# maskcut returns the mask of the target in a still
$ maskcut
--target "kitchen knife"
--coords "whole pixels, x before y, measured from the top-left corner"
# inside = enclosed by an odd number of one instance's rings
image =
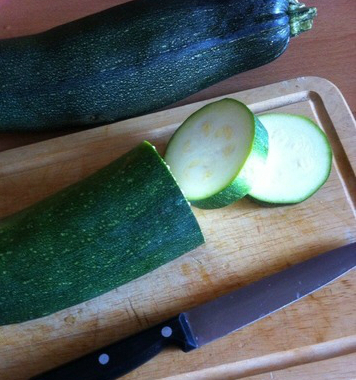
[[[356,242],[327,252],[268,277],[194,308],[160,324],[137,334],[103,348],[35,377],[29,380],[111,380],[121,376],[136,368],[152,358],[169,345],[175,345],[187,352],[200,347],[261,319],[317,290],[351,270],[356,266]]]

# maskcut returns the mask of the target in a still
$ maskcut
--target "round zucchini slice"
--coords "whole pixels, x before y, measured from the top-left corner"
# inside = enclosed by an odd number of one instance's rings
[[[260,120],[268,131],[269,139],[269,153],[266,166],[262,176],[255,183],[249,194],[251,198],[261,204],[268,206],[299,203],[310,197],[325,183],[330,174],[332,162],[332,151],[326,135],[313,121],[303,116],[286,114],[272,114],[259,115]]]
[[[177,130],[170,140],[165,155],[165,159],[182,190],[190,202],[198,208],[210,209],[224,207],[244,197],[251,189],[255,181],[260,175],[266,161],[268,150],[268,134],[263,126],[246,105],[233,99],[226,98],[206,105],[192,114]]]

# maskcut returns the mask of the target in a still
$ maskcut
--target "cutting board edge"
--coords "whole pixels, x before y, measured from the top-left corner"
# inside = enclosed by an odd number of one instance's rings
[[[252,376],[285,369],[292,367],[321,361],[351,354],[356,352],[356,335],[351,335],[320,343],[296,348],[285,351],[281,351],[261,356],[211,367],[200,370],[178,374],[173,376],[156,378],[156,380],[232,380],[243,379]]]
[[[43,160],[45,155],[46,160],[53,158],[58,150],[63,156],[63,148],[66,153],[78,147],[78,143],[84,145],[90,140],[91,143],[100,141],[102,137],[111,134],[121,134],[120,127],[125,127],[125,124],[134,124],[139,125],[148,118],[153,117],[160,118],[168,112],[174,113],[178,108],[187,116],[204,105],[227,97],[234,97],[235,99],[246,98],[257,91],[259,97],[252,97],[257,100],[253,102],[243,101],[256,113],[262,112],[261,103],[270,103],[269,107],[274,108],[310,100],[310,95],[314,93],[318,94],[324,103],[328,101],[326,94],[331,91],[340,97],[346,108],[347,114],[353,122],[356,138],[356,124],[351,111],[347,103],[340,90],[331,82],[324,78],[312,77],[299,77],[268,85],[239,92],[235,92],[220,96],[184,105],[161,110],[156,112],[78,132],[15,148],[0,152],[0,173],[8,173],[20,170],[23,171],[31,168],[25,169],[29,159],[36,157]],[[285,90],[279,96],[271,99],[266,95],[260,96],[267,89],[271,89],[271,93],[276,88],[279,90],[280,85]],[[348,138],[341,142],[345,143],[347,152],[353,147]],[[356,172],[356,154],[352,159],[351,164]],[[19,163],[15,158],[22,157]],[[338,134],[343,132],[338,129]],[[11,167],[6,169],[7,165]]]
[[[246,90],[229,93],[219,96],[187,104],[181,106],[173,104],[168,107],[143,115],[95,127],[72,133],[68,130],[68,134],[63,136],[55,137],[42,141],[33,143],[23,146],[13,148],[0,152],[0,157],[19,152],[23,153],[22,150],[33,150],[32,148],[38,147],[46,145],[50,142],[70,139],[71,143],[76,137],[80,137],[92,132],[100,132],[109,129],[115,129],[122,124],[136,122],[138,125],[140,121],[153,116],[159,117],[164,114],[170,111],[174,112],[177,108],[184,109],[188,109],[192,107],[198,108],[213,101],[215,101],[231,96],[235,97],[238,95],[242,97],[248,96],[251,93],[267,88],[277,87],[281,85],[294,84],[296,88],[301,90],[297,92],[314,91],[318,93],[331,88],[336,91],[343,100],[348,110],[351,117],[353,118],[353,115],[347,103],[340,90],[332,82],[320,77],[309,76],[305,77],[299,77]],[[318,89],[308,84],[310,80],[316,81]],[[263,99],[253,103],[261,103],[262,101],[269,100],[268,96]],[[292,102],[287,103],[283,101],[283,105],[292,104]],[[286,94],[282,94],[279,98],[283,98]],[[251,102],[247,102],[246,105],[251,106]],[[303,80],[303,86],[298,85]],[[280,102],[276,107],[281,106]],[[293,93],[292,91],[288,91],[288,93]],[[294,101],[300,101],[300,98]],[[254,112],[259,112],[258,109]]]

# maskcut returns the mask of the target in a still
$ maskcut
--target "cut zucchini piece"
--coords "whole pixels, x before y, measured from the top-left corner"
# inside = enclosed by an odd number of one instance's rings
[[[161,157],[150,143],[144,142],[137,147],[90,176],[5,219],[0,222],[0,325],[22,322],[48,315],[98,296],[141,276],[201,245],[205,241],[193,213],[179,187]]]
[[[261,204],[268,206],[299,203],[310,197],[325,183],[330,174],[332,162],[332,151],[326,135],[313,121],[303,116],[286,114],[266,114],[258,117],[269,133],[269,153],[266,167],[263,174],[255,184],[249,194],[251,198]]]
[[[225,98],[202,107],[183,122],[169,141],[165,157],[166,162],[170,165],[171,170],[188,200],[196,207],[208,209],[224,207],[242,198],[250,191],[255,180],[259,175],[265,164],[268,151],[268,134],[263,126],[246,105],[233,99]]]

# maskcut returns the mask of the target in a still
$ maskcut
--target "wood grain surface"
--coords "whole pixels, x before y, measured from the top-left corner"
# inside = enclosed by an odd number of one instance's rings
[[[355,122],[345,101],[338,89],[328,81],[313,77],[302,77],[297,79],[229,95],[246,103],[257,113],[273,111],[299,113],[313,118],[327,134],[334,152],[333,166],[331,176],[321,190],[305,202],[289,207],[263,208],[245,199],[220,210],[193,210],[208,241],[205,245],[141,278],[93,300],[59,312],[45,318],[16,325],[0,327],[0,380],[24,380],[37,373],[55,366],[168,318],[182,311],[327,250],[356,241],[355,205],[356,201],[356,135]],[[148,380],[177,376],[226,364],[237,370],[244,360],[258,360],[266,355],[276,354],[279,359],[278,367],[272,359],[270,370],[285,368],[296,363],[287,361],[290,349],[299,364],[305,349],[320,352],[316,345],[325,342],[323,354],[314,360],[320,360],[353,353],[356,349],[352,336],[356,334],[356,314],[355,303],[356,283],[355,272],[351,273],[314,294],[252,325],[200,349],[186,354],[172,347],[124,378]],[[166,143],[176,128],[187,116],[208,102],[204,101],[39,143],[6,151],[0,154],[0,218],[23,208],[90,174],[145,139],[154,143],[160,152],[164,151]],[[348,380],[351,366],[339,367],[337,379]],[[225,379],[223,371],[217,379]],[[240,377],[251,374],[239,372]]]
[[[356,0],[306,0],[307,5],[318,7],[318,14],[312,30],[292,40],[286,52],[275,61],[267,65],[233,77],[196,94],[178,103],[178,105],[186,104],[214,97],[302,76],[317,76],[326,78],[336,84],[344,95],[352,111],[356,113]],[[7,38],[39,32],[101,10],[126,2],[125,0],[0,0],[0,38]],[[0,151],[61,135],[70,133],[66,132],[46,132],[31,134],[18,133],[14,134],[0,134]]]
[[[323,343],[298,348],[232,363],[220,365],[215,367],[174,376],[167,377],[161,380],[228,380],[245,379],[258,380],[308,379],[316,380],[317,379],[331,379],[335,380],[341,373],[351,379],[356,372],[356,353],[356,335],[333,340]],[[342,364],[345,368],[341,369]]]

